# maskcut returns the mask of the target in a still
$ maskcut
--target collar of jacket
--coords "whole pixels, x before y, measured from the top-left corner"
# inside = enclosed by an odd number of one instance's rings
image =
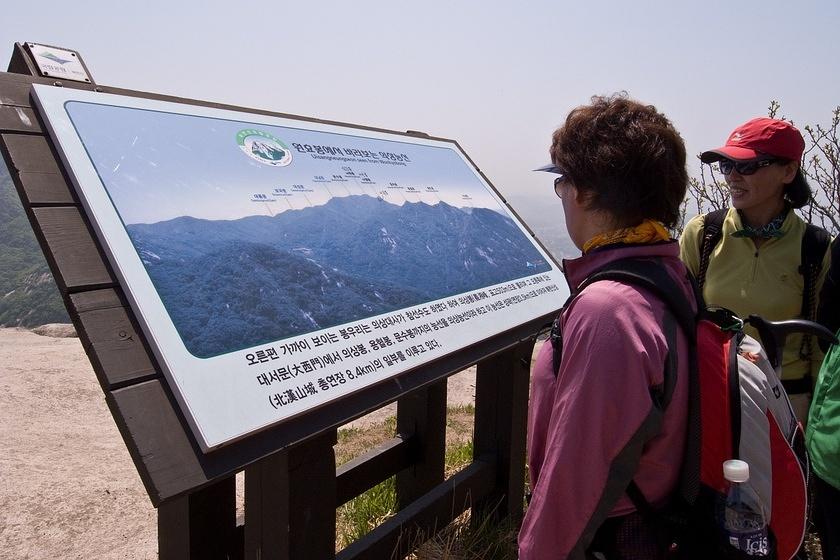
[[[730,208],[725,219],[723,229],[724,235],[731,235],[736,232],[745,229],[745,225],[742,220],[739,212],[734,208]],[[780,233],[779,238],[788,233],[794,226],[797,220],[796,212],[790,209],[786,214],[778,230]]]
[[[740,211],[738,211],[738,216],[742,224],[742,228],[732,233],[732,237],[743,237],[767,239],[782,237],[785,233],[782,229],[783,224],[788,214],[791,209],[789,205],[785,204],[783,211],[768,223],[761,227],[755,228],[743,222],[743,217]]]
[[[651,244],[629,245],[612,245],[594,250],[576,259],[563,259],[563,269],[571,292],[575,293],[579,285],[590,275],[611,262],[625,258],[642,257],[659,257],[679,259],[679,245],[676,240]]]

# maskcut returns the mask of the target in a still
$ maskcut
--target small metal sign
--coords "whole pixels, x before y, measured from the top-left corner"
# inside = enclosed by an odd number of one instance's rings
[[[43,76],[89,83],[93,83],[77,52],[65,49],[34,43],[26,43],[39,70]]]

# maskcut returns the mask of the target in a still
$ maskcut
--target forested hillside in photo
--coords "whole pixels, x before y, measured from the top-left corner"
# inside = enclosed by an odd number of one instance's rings
[[[289,211],[273,216],[257,215],[234,220],[208,220],[185,216],[152,224],[128,224],[127,231],[162,301],[189,351],[200,357],[208,357],[421,304],[546,271],[551,268],[510,218],[487,208],[457,208],[443,202],[433,205],[420,202],[395,205],[374,197],[357,195],[332,199],[324,205]]]
[[[16,191],[4,163],[0,159],[0,326],[17,326],[32,327],[48,323],[70,322],[57,288],[23,209]]]

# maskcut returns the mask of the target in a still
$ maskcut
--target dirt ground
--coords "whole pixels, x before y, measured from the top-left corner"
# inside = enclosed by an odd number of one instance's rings
[[[93,560],[120,559],[152,559],[157,558],[156,514],[104,401],[104,396],[78,339],[40,336],[27,330],[0,328],[0,558],[14,560],[67,558]],[[450,378],[448,392],[450,405],[473,403],[475,372],[472,368]],[[359,427],[382,421],[396,410],[393,405],[358,420],[353,425]],[[240,516],[242,479],[238,479]]]

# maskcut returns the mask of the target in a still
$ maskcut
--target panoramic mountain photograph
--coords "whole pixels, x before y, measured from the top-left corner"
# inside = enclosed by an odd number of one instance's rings
[[[378,198],[360,195],[333,199],[324,205],[286,212],[273,216],[251,216],[233,220],[211,220],[183,217],[152,224],[127,225],[127,231],[184,344],[194,356],[205,358],[366,318],[546,271],[551,268],[510,217],[486,208],[457,208],[444,203],[432,205],[421,202],[395,205]]]
[[[73,130],[83,149],[62,144],[86,201],[106,239],[119,238],[120,248],[113,256],[115,267],[134,271],[123,276],[129,293],[146,293],[149,280],[187,351],[197,358],[209,358],[423,304],[551,270],[548,258],[452,142],[374,137],[353,128],[316,127],[282,119],[263,124],[208,115],[173,112],[169,105],[125,106],[114,96],[114,104],[73,101],[56,105],[55,120],[68,119],[58,130]],[[143,294],[134,301],[141,309],[149,296]]]

